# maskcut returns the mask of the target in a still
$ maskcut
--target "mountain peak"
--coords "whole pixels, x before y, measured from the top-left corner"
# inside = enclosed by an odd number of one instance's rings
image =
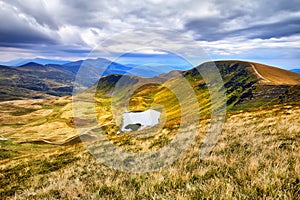
[[[56,64],[61,65],[69,62],[71,61],[65,60],[60,60],[52,59],[40,58],[36,57],[38,58],[26,58],[28,59],[22,58],[13,60],[4,62],[0,62],[1,65],[12,66],[19,66],[24,65],[30,62],[33,62],[44,65],[49,64]]]
[[[40,67],[44,65],[34,62],[29,62],[27,63],[26,63],[22,65],[18,66],[20,67],[24,67],[33,66],[40,66]]]

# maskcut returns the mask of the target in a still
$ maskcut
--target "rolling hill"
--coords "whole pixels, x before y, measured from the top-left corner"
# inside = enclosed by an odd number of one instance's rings
[[[106,77],[112,74],[123,74],[131,70],[132,65],[122,65],[99,57],[98,59],[72,62],[63,65],[51,64],[43,65],[38,63],[32,62],[27,63],[18,67],[0,66],[0,85],[1,89],[0,93],[1,101],[29,98],[42,98],[54,96],[60,96],[71,95],[73,87],[73,82],[80,66],[84,63],[87,76],[96,77],[100,78],[99,73]],[[239,108],[256,106],[297,100],[299,96],[297,92],[300,81],[299,74],[274,67],[250,62],[230,60],[232,61],[216,61],[215,63],[219,70],[224,82],[227,93],[227,102],[229,108]],[[176,71],[165,73],[160,75],[152,74],[154,80],[158,78],[168,79],[178,73],[182,73],[198,93],[205,87],[203,80],[195,68],[187,71]],[[208,67],[210,63],[203,63],[196,68]],[[85,86],[90,87],[94,82],[87,82]],[[140,69],[142,75],[147,72]],[[140,77],[141,80],[147,79]],[[105,69],[103,68],[109,66]]]
[[[245,108],[258,107],[264,105],[271,105],[300,100],[300,74],[295,73],[274,67],[245,61],[216,61],[215,64],[219,70],[226,89],[227,103],[228,110],[245,109]],[[209,96],[206,85],[199,72],[201,68],[209,68],[212,63],[207,62],[202,64],[197,67],[187,71],[173,71],[153,78],[131,77],[131,80],[135,80],[134,84],[150,82],[152,80],[156,83],[158,79],[165,80],[161,82],[167,81],[177,73],[181,73],[190,83],[198,97],[199,103],[204,99],[210,98]],[[98,83],[99,94],[111,94],[115,84],[116,84],[122,76],[114,75],[102,77]],[[143,87],[145,97],[147,94],[147,86]],[[176,77],[173,83],[176,84]],[[144,103],[144,110],[147,106]],[[202,105],[203,107],[207,107],[207,105]],[[153,90],[153,85],[151,87]],[[140,91],[141,94],[144,93]]]
[[[300,101],[300,75],[295,73],[256,63],[241,61],[218,61],[213,63],[210,62],[204,63],[188,71],[175,71],[152,78],[146,78],[133,76],[111,75],[103,77],[98,81],[96,93],[92,95],[95,100],[88,107],[96,105],[96,110],[98,123],[104,126],[107,134],[113,139],[120,125],[115,122],[121,122],[121,116],[126,110],[134,112],[152,109],[162,112],[165,121],[163,129],[170,130],[175,133],[183,119],[188,119],[190,123],[196,122],[194,116],[200,113],[200,119],[210,118],[211,113],[214,106],[218,110],[222,105],[212,105],[209,88],[200,73],[201,69],[209,69],[214,63],[219,70],[224,83],[224,87],[226,92],[226,105],[228,113],[239,111],[270,107],[276,105],[283,105],[287,103],[296,103]],[[188,97],[192,93],[187,93],[182,85],[182,80],[175,74],[181,74],[189,83],[193,90],[198,102],[199,108],[195,106],[191,97],[187,98],[178,99],[178,94],[174,94],[174,90],[180,92],[179,96],[182,95]],[[217,91],[222,89],[223,85],[209,86]],[[167,142],[173,136],[170,132],[165,136]],[[124,99],[128,99],[128,106],[124,109]],[[186,107],[185,111],[181,108],[182,104]],[[131,88],[136,88],[133,93]],[[82,102],[86,102],[84,96]],[[115,120],[112,121],[114,115]],[[147,133],[143,132],[143,136]]]
[[[94,85],[94,80],[98,80],[102,74],[104,76],[112,74],[123,74],[132,69],[132,67],[128,67],[106,59],[100,58],[96,59],[81,60],[60,65],[61,64],[48,64],[44,65],[36,62],[29,62],[16,67],[0,65],[0,101],[37,98],[49,98],[55,96],[71,96],[73,89],[73,85],[77,74],[80,67],[84,66],[84,70],[85,77],[95,77],[87,79],[83,86],[88,87]]]
[[[299,74],[294,73],[287,70],[282,69],[274,67],[261,64],[257,63],[251,63],[256,69],[259,74],[266,79],[263,81],[268,82],[270,82],[270,84],[281,85],[296,85],[300,83],[300,79]]]
[[[300,86],[300,75],[289,71],[257,63],[241,61],[216,61],[216,65],[220,71],[226,89],[227,101],[227,107],[230,109],[240,109],[263,106],[264,105],[272,105],[286,102],[299,100],[300,96],[299,90]],[[198,66],[203,68],[205,65]],[[191,73],[187,71],[187,75]]]
[[[62,96],[71,95],[73,87],[73,81],[75,76],[69,72],[48,66],[41,65],[36,63],[31,62],[26,64],[16,68],[17,67],[0,66],[0,99],[1,101],[21,99],[49,98],[55,96]]]

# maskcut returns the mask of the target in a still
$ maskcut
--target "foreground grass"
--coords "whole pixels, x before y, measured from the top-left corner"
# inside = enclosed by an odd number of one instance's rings
[[[300,105],[283,105],[281,106],[273,106],[268,108],[237,112],[228,114],[223,133],[210,156],[204,159],[199,159],[199,153],[202,139],[205,134],[205,126],[199,127],[199,133],[194,143],[182,157],[170,166],[166,167],[159,171],[142,174],[126,173],[111,169],[95,161],[94,157],[86,150],[83,144],[68,146],[60,146],[25,144],[17,144],[10,141],[0,141],[1,147],[0,182],[0,199],[117,199],[253,199],[298,199],[300,194]]]

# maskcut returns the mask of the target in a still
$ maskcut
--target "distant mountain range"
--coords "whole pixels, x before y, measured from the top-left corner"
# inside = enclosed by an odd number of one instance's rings
[[[155,66],[142,65],[142,66],[134,64],[122,64],[115,62],[109,60],[104,58],[90,59],[74,61],[53,60],[40,58],[36,58],[34,59],[20,59],[7,62],[0,62],[0,65],[16,67],[31,66],[44,66],[51,67],[70,72],[76,75],[81,66],[83,72],[84,69],[86,73],[93,71],[104,76],[112,74],[125,74],[146,77],[153,77],[160,74],[169,72],[169,67],[163,67],[161,64],[159,67]]]
[[[300,74],[300,69],[294,69],[290,70],[290,71]]]
[[[0,101],[28,98],[42,98],[54,96],[60,96],[71,95],[76,77],[82,78],[80,82],[81,86],[89,87],[95,84],[103,76],[107,76],[113,74],[123,74],[146,77],[153,77],[162,73],[167,73],[168,71],[162,67],[153,71],[150,66],[137,67],[137,65],[124,65],[102,58],[97,59],[90,59],[71,62],[63,61],[63,64],[58,64],[52,61],[54,60],[38,59],[27,60],[28,62],[23,64],[24,60],[18,65],[11,66],[7,65],[0,65]],[[41,64],[51,62],[53,62],[48,64]]]
[[[127,73],[125,72],[129,70],[132,68],[130,68],[118,63],[110,61],[110,60],[102,58],[96,58],[98,59],[93,59],[81,60],[73,62],[71,62],[61,65],[59,65],[53,66],[70,72],[74,74],[77,74],[79,69],[84,70],[87,72],[91,70],[96,72],[96,70],[99,75],[103,75],[103,76],[111,74],[122,74]]]
[[[36,58],[32,59],[18,59],[6,62],[0,62],[0,65],[11,66],[19,66],[23,65],[27,63],[33,62],[44,65],[49,64],[55,64],[62,65],[70,62],[72,61],[64,60],[59,60],[49,59],[39,58]]]

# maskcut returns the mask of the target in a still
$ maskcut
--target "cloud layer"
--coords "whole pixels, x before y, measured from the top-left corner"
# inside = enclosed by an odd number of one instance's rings
[[[273,59],[273,55],[279,55],[283,59],[298,60],[295,52],[299,53],[300,25],[300,4],[298,0],[285,1],[281,0],[274,1],[270,0],[252,1],[226,0],[211,0],[207,1],[187,0],[175,0],[171,1],[153,0],[140,1],[112,0],[91,1],[69,0],[60,1],[56,0],[46,1],[31,0],[23,1],[11,0],[13,1],[0,1],[0,42],[1,60],[7,60],[19,57],[27,57],[34,56],[64,58],[77,58],[86,56],[90,50],[113,35],[125,31],[136,29],[141,30],[145,28],[173,30],[185,35],[192,37],[197,45],[201,45],[214,58],[227,58],[232,57],[254,59],[258,60],[261,53],[265,54],[264,60]],[[173,41],[183,49],[185,48],[185,44],[178,41]],[[163,38],[172,40],[172,35]],[[291,65],[287,63],[287,68]]]

